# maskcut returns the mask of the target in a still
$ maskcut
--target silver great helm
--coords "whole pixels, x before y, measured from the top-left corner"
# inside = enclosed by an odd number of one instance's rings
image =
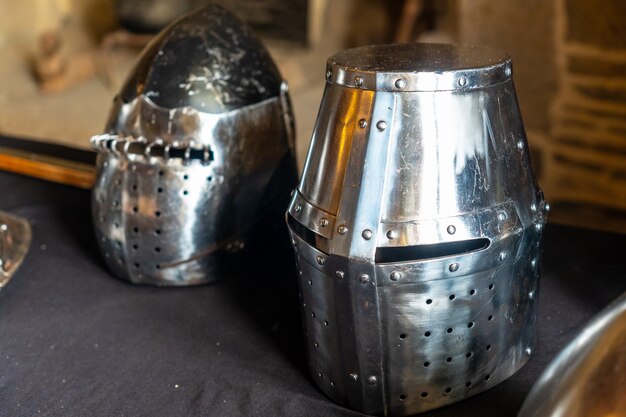
[[[115,274],[136,283],[163,285],[187,285],[211,282],[229,254],[247,247],[251,235],[267,234],[273,222],[282,223],[282,215],[271,215],[287,204],[290,191],[298,180],[293,149],[293,121],[286,86],[268,52],[251,31],[230,13],[215,5],[210,5],[183,17],[170,25],[146,47],[131,75],[114,101],[105,134],[92,138],[91,144],[98,152],[98,174],[93,192],[92,208],[97,238],[106,263]]]
[[[287,219],[296,252],[311,374],[321,389],[335,401],[363,412],[384,415],[409,415],[450,404],[489,389],[517,371],[531,355],[535,320],[541,233],[547,208],[531,171],[528,148],[511,77],[511,61],[505,53],[483,48],[422,44],[366,46],[341,52],[328,59],[325,89],[302,178],[288,208]]]

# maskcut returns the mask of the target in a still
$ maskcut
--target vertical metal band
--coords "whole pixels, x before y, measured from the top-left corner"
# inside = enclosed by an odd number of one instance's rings
[[[381,198],[384,189],[385,173],[388,158],[389,134],[393,129],[393,111],[395,104],[395,93],[373,93],[362,90],[359,110],[356,116],[356,122],[359,128],[354,131],[351,150],[341,193],[341,199],[335,225],[348,227],[349,232],[344,234],[334,233],[331,252],[357,261],[361,259],[368,263],[374,259],[376,244],[376,233],[380,220]]]
[[[376,247],[376,233],[380,222],[381,196],[383,192],[388,155],[389,137],[393,121],[394,93],[377,93],[375,99],[371,93],[363,91],[355,121],[358,125],[352,140],[352,146],[342,190],[336,225],[347,227],[348,233],[334,233],[330,252],[349,259],[347,271],[347,298],[350,302],[343,301],[349,317],[351,316],[354,331],[355,345],[351,355],[355,356],[357,368],[351,374],[358,389],[351,393],[351,400],[360,403],[363,411],[369,413],[384,414],[386,407],[383,370],[380,324],[379,299],[376,281],[374,258]]]

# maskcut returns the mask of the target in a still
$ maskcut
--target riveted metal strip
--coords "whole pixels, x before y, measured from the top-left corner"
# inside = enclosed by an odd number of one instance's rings
[[[509,202],[488,208],[484,210],[448,217],[408,222],[388,223],[381,223],[377,235],[377,247],[392,247],[449,242],[483,237],[492,239],[499,236],[518,232],[522,227],[514,202]]]
[[[307,201],[300,192],[296,189],[289,205],[288,212],[291,216],[308,229],[328,239],[332,238],[334,227],[335,227],[336,217],[332,214],[324,211]]]
[[[365,71],[336,64],[327,64],[327,81],[342,86],[380,92],[404,92],[469,90],[481,88],[507,81],[511,79],[511,61],[507,60],[500,64],[481,68],[454,71],[402,73]]]
[[[381,197],[384,187],[385,176],[379,173],[385,172],[388,157],[389,133],[393,127],[393,113],[395,106],[395,95],[390,93],[383,93],[374,95],[363,91],[355,122],[358,126],[352,139],[352,145],[343,185],[337,219],[337,224],[346,227],[349,231],[344,234],[335,234],[331,243],[331,253],[341,255],[349,260],[346,265],[347,283],[348,310],[345,315],[352,318],[355,339],[353,352],[345,351],[346,355],[356,355],[359,367],[351,372],[355,380],[354,401],[360,403],[359,409],[367,413],[384,414],[386,409],[380,327],[379,301],[374,264],[376,245],[375,235],[380,219]],[[364,237],[363,230],[369,230],[372,235],[365,234],[369,238]]]
[[[393,109],[395,105],[395,95],[390,93],[375,94],[375,101],[371,112],[359,110],[357,122],[361,128],[354,133],[359,136],[353,138],[351,150],[341,195],[341,200],[337,216],[337,224],[346,225],[351,232],[338,237],[333,241],[332,253],[373,263],[376,246],[375,238],[380,221],[381,197],[383,193],[385,178],[384,174],[387,163],[390,132],[393,130]],[[371,101],[374,95],[368,93],[366,97]]]
[[[295,251],[300,258],[308,262],[323,273],[328,275],[332,274],[332,267],[327,262],[330,257],[328,254],[321,251],[307,243],[290,228],[293,246]]]
[[[379,286],[399,285],[460,277],[504,267],[513,263],[524,254],[520,252],[520,241],[524,228],[516,231],[491,242],[489,248],[475,252],[426,260],[376,264],[376,272]]]

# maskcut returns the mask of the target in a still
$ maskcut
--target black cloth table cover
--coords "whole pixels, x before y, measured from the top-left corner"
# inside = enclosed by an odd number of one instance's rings
[[[225,272],[222,283],[192,288],[161,288],[134,286],[113,277],[104,267],[91,230],[90,192],[7,173],[0,173],[0,210],[27,217],[33,227],[33,243],[24,264],[0,294],[0,416],[290,416],[353,416],[362,415],[334,404],[312,385],[306,370],[292,254],[288,245],[265,245],[265,249],[242,261],[236,272]],[[560,226],[548,225],[545,231],[543,274],[540,287],[537,339],[531,359],[515,376],[485,393],[422,416],[515,416],[531,387],[543,369],[590,318],[626,289],[626,277],[623,266],[626,236]]]

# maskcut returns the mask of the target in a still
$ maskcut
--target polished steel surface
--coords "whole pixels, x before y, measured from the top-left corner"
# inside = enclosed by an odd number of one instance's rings
[[[98,151],[98,173],[92,199],[93,217],[99,245],[109,268],[118,276],[136,283],[163,285],[191,285],[213,281],[231,255],[246,248],[253,228],[257,227],[261,233],[280,218],[275,216],[276,208],[287,203],[290,190],[297,178],[294,153],[293,122],[287,87],[266,50],[250,31],[230,13],[215,5],[209,5],[178,20],[167,28],[147,47],[119,96],[115,99],[105,134],[92,138],[92,147]]]
[[[483,391],[509,377],[525,363],[531,353],[539,273],[541,237],[547,208],[531,171],[528,148],[511,78],[511,61],[505,53],[486,49],[445,45],[411,44],[372,46],[343,51],[329,59],[326,86],[302,177],[286,213],[297,257],[311,373],[322,390],[339,403],[363,412],[385,415],[409,415],[449,404]]]
[[[30,224],[24,218],[6,213],[0,211],[0,289],[7,284],[24,259],[30,246],[32,238],[32,234]]]
[[[589,322],[582,331],[552,362],[543,373],[532,389],[519,412],[518,417],[584,417],[591,416],[622,417],[626,416],[626,294],[624,294]]]

